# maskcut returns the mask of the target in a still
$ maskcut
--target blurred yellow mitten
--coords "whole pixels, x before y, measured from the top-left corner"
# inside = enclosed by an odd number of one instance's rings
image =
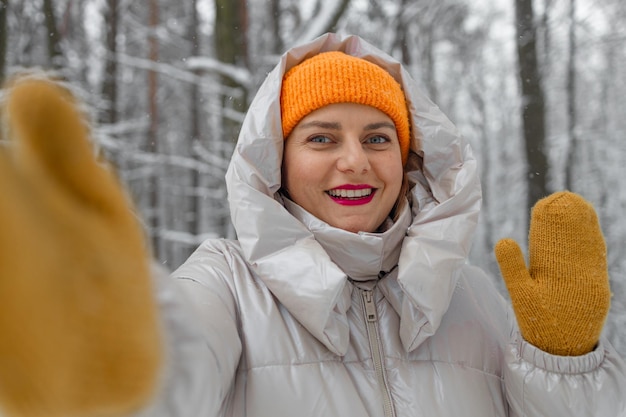
[[[15,82],[6,89],[8,96],[2,110],[5,136],[10,136],[10,145],[0,151],[0,312],[0,415],[34,417],[110,416],[121,415],[137,409],[149,399],[157,385],[162,355],[160,331],[149,271],[149,256],[140,226],[132,213],[129,200],[110,171],[94,158],[86,127],[70,94],[49,80],[23,79]]]
[[[523,255],[517,243],[510,239],[503,239],[496,245],[495,254],[508,290],[523,338],[542,350],[555,355],[568,356],[582,355],[593,350],[599,339],[610,305],[610,292],[606,259],[606,246],[594,208],[579,195],[569,192],[559,192],[540,200],[532,210],[529,237],[529,268],[527,269]]]

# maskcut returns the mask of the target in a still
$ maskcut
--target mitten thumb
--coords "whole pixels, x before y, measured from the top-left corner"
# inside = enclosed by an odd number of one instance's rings
[[[509,292],[517,292],[518,288],[522,287],[531,281],[531,278],[525,262],[524,256],[518,244],[512,239],[502,239],[495,245],[495,255],[499,265],[502,276]],[[515,295],[510,294],[512,298]]]
[[[539,306],[535,301],[536,295],[536,283],[530,273],[519,245],[513,239],[502,239],[495,245],[495,254],[504,280],[511,299],[512,306],[523,338],[536,346],[541,346],[537,341],[541,339],[542,329],[537,329],[537,317],[543,317],[542,311],[538,310]]]

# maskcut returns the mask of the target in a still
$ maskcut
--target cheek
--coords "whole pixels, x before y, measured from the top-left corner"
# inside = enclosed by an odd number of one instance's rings
[[[289,190],[296,190],[301,187],[302,178],[304,177],[301,167],[298,166],[298,164],[288,163],[283,165],[283,185]]]
[[[287,191],[292,200],[301,205],[306,199],[311,198],[307,196],[314,190],[318,188],[319,176],[314,164],[311,160],[306,161],[299,158],[292,158],[283,164],[283,186]]]
[[[297,150],[293,152],[286,153],[283,163],[283,177],[284,185],[293,189],[305,186],[319,189],[324,181],[325,177],[332,168],[327,157],[314,152],[308,152]]]
[[[282,186],[287,189],[291,188],[294,181],[293,179],[297,169],[297,161],[294,162],[294,158],[298,155],[295,155],[288,145],[285,146],[282,164],[281,168]]]
[[[380,166],[387,168],[379,170],[383,176],[384,180],[390,188],[399,192],[402,185],[404,174],[403,166],[399,157],[391,157]]]

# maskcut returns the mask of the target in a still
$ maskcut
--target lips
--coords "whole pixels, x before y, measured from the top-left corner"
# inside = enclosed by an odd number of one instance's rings
[[[326,192],[334,202],[343,205],[360,205],[369,203],[373,199],[376,189],[367,184],[359,185],[346,184],[327,191]]]

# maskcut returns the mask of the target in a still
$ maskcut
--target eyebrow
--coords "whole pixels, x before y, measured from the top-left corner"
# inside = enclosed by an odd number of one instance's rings
[[[366,125],[364,130],[375,130],[386,127],[395,130],[396,128],[394,124],[389,122],[377,122],[379,123],[374,123]]]
[[[299,125],[299,128],[304,129],[312,127],[316,127],[321,128],[335,130],[341,130],[341,123],[336,122],[312,121]],[[383,121],[385,122],[380,122],[369,124],[365,126],[364,130],[376,130],[382,128],[389,128],[395,130],[395,125],[389,122]]]
[[[306,128],[315,127],[334,130],[340,130],[341,128],[341,124],[337,122],[331,122],[315,121],[311,121],[297,126],[302,129],[302,128]]]

